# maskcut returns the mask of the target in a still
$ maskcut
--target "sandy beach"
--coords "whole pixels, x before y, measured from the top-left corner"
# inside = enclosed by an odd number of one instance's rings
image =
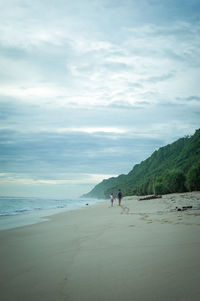
[[[200,263],[199,259],[200,247],[200,191],[191,193],[172,194],[156,199],[139,201],[139,197],[127,197],[122,200],[122,207],[117,206],[116,200],[112,209],[108,200],[104,202],[77,210],[58,214],[50,217],[48,221],[13,229],[0,231],[0,254],[1,266],[0,289],[2,301],[46,300],[51,301],[102,301],[113,300],[117,301],[158,300],[200,300]],[[181,208],[185,206],[192,206],[192,208],[184,211],[177,211],[176,207]]]

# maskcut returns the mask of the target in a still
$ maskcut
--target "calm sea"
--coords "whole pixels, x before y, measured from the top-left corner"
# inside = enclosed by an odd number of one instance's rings
[[[42,220],[47,220],[46,216],[65,211],[78,209],[87,205],[91,205],[96,203],[102,201],[97,199],[77,198],[57,199],[44,198],[28,197],[0,197],[0,230],[13,228],[39,222]]]

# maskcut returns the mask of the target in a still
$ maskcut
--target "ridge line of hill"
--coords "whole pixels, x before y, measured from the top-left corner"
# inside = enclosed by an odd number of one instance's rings
[[[126,176],[124,174],[104,180],[98,184],[88,193],[83,195],[83,197],[106,198],[112,193],[116,194],[120,188],[125,196],[134,195],[161,194],[199,190],[200,190],[200,128],[192,136],[188,136],[181,138],[174,142],[158,149],[159,150],[154,151],[150,157],[140,163],[135,165],[131,171]]]

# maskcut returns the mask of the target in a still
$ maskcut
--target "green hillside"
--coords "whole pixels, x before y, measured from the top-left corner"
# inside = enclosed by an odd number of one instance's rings
[[[93,188],[88,194],[84,195],[86,197],[107,198],[112,191],[115,195],[119,188],[123,191],[124,195],[134,195],[159,194],[164,194],[168,193],[189,191],[196,190],[200,190],[200,129],[195,132],[194,136],[181,138],[173,143],[161,148],[153,153],[149,158],[134,166],[132,170],[126,175],[122,175],[104,180]]]

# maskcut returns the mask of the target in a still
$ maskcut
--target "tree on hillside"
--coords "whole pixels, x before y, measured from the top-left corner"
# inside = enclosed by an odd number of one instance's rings
[[[157,150],[148,158],[140,163],[135,165],[131,171],[126,175],[121,175],[117,177],[108,179],[103,181],[94,187],[92,191],[84,196],[91,197],[96,197],[103,198],[109,196],[110,192],[116,192],[119,188],[123,190],[124,195],[130,195],[135,194],[139,195],[150,194],[164,194],[178,192],[184,192],[187,190],[200,190],[200,128],[191,137],[187,136],[179,139],[171,144],[169,144]]]
[[[188,172],[186,178],[186,187],[187,187],[189,191],[200,190],[200,161],[199,161],[191,167]]]

